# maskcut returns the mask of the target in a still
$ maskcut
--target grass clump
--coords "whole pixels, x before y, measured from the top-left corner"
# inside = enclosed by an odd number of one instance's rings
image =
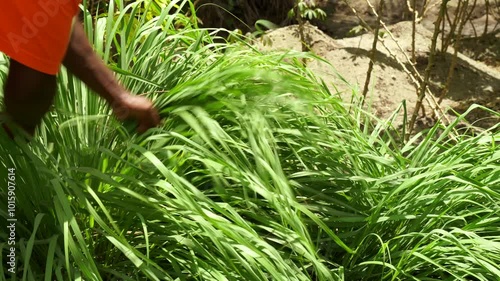
[[[12,166],[17,169],[18,277],[33,280],[273,280],[494,280],[499,277],[499,202],[500,160],[498,125],[476,136],[463,136],[456,141],[447,140],[447,134],[456,124],[451,125],[438,137],[437,127],[422,135],[419,142],[411,140],[404,145],[395,142],[382,126],[360,130],[360,124],[314,75],[300,64],[301,54],[264,54],[250,48],[213,42],[212,30],[198,29],[195,22],[179,13],[184,5],[192,7],[189,1],[174,1],[153,18],[141,9],[148,9],[146,1],[126,5],[116,0],[120,15],[97,19],[95,28],[87,23],[87,29],[104,58],[117,71],[128,88],[137,93],[150,93],[165,119],[162,126],[141,136],[109,117],[109,109],[82,84],[64,70],[59,77],[60,92],[53,112],[46,117],[36,139],[28,144],[20,140],[13,144],[4,134],[0,135],[0,160],[2,171]],[[6,218],[6,203],[4,199],[0,204],[0,216]],[[1,232],[0,241],[6,241],[6,234]],[[174,30],[180,22],[186,28]],[[119,51],[112,57],[111,48]]]

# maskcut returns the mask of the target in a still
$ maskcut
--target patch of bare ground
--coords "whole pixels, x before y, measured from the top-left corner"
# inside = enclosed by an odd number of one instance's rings
[[[373,35],[368,33],[355,37],[339,39],[334,39],[315,26],[307,25],[305,29],[309,39],[309,43],[312,52],[330,62],[333,68],[321,62],[315,61],[309,63],[308,67],[329,85],[332,91],[338,93],[346,103],[351,101],[353,88],[362,87],[366,78],[370,51],[372,47]],[[397,60],[406,61],[405,55],[410,57],[411,45],[411,22],[399,22],[389,27],[404,51],[401,52],[395,42],[387,38],[384,41],[390,52],[380,44],[375,57],[375,63],[367,101],[368,108],[375,116],[386,119],[405,101],[409,115],[413,112],[417,99],[415,87],[411,80]],[[460,53],[449,93],[441,105],[451,120],[456,115],[452,112],[464,113],[473,103],[480,104],[500,112],[500,74],[497,69],[476,61]],[[297,35],[297,26],[288,26],[270,32],[266,35],[272,44],[267,46],[259,46],[264,50],[301,50],[301,43]],[[438,96],[447,76],[453,50],[450,49],[448,53],[437,58],[431,73],[431,90]],[[417,68],[422,74],[427,64],[432,33],[422,25],[418,25],[416,35]],[[467,119],[476,126],[485,128],[498,123],[500,120],[483,111],[475,110]],[[401,125],[403,121],[403,110],[397,116],[395,125]],[[417,125],[425,126],[430,125],[423,117]],[[431,112],[429,106],[424,102],[427,112]],[[348,85],[342,79],[348,80]]]
[[[338,93],[346,103],[351,101],[353,88],[362,88],[366,78],[373,38],[373,34],[351,31],[360,25],[359,19],[353,14],[352,7],[356,10],[359,16],[370,25],[374,26],[377,20],[366,0],[349,0],[349,6],[343,0],[324,0],[319,3],[327,14],[327,19],[322,21],[313,21],[314,26],[310,25],[306,26],[306,32],[312,52],[325,59],[333,65],[334,69],[320,62],[311,62],[307,66],[331,86],[331,90]],[[448,93],[441,103],[442,109],[446,111],[449,119],[453,120],[457,113],[464,113],[473,104],[480,104],[500,113],[500,26],[498,22],[498,7],[491,6],[486,10],[485,0],[477,0],[470,21],[464,26],[462,47]],[[383,40],[389,51],[379,43],[367,101],[368,109],[379,118],[386,119],[404,102],[410,115],[413,111],[417,100],[416,87],[397,60],[405,62],[406,68],[410,68],[406,58],[411,56],[411,15],[406,6],[406,1],[394,0],[386,0],[386,7],[381,19],[387,24],[405,53],[400,51],[396,43],[387,37]],[[433,4],[426,12],[422,21],[417,25],[416,42],[417,69],[422,75],[428,63],[428,58],[434,24],[438,13],[439,5]],[[297,35],[297,26],[289,26],[267,33],[273,46],[263,46],[267,50],[301,50],[301,44]],[[436,58],[431,72],[430,89],[438,99],[446,80],[451,62],[453,49],[449,48],[447,53]],[[500,121],[497,117],[483,110],[475,110],[468,115],[467,120],[475,126],[484,128],[492,126]],[[422,116],[417,123],[418,129],[433,125],[432,121]],[[458,0],[450,0],[448,6],[452,21]],[[403,123],[402,110],[397,116],[395,126]],[[424,101],[425,108],[429,117],[432,110]],[[375,6],[379,2],[370,0]],[[344,83],[343,79],[347,80],[349,84]]]

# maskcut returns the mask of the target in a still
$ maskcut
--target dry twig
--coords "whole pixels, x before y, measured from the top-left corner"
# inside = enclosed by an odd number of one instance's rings
[[[413,130],[414,126],[419,110],[422,105],[422,101],[425,96],[427,86],[429,82],[431,69],[434,63],[436,53],[436,49],[437,41],[440,29],[440,25],[443,20],[445,16],[446,6],[448,0],[443,0],[440,10],[438,18],[435,23],[435,29],[433,34],[428,64],[425,70],[424,79],[422,84],[419,90],[420,90],[416,105],[409,124],[408,131],[408,135],[406,136],[407,140],[411,134]],[[438,106],[438,104],[435,105]]]
[[[370,59],[368,68],[366,78],[362,95],[363,95],[363,98],[361,106],[363,107],[366,99],[371,78],[371,74],[373,70],[373,67],[375,62],[375,58],[377,50],[377,44],[379,36],[381,18],[379,16],[378,18],[377,25],[375,30],[374,33],[374,37],[371,51],[370,55]],[[384,4],[384,0],[380,0],[379,5],[379,12],[381,15],[383,10]]]

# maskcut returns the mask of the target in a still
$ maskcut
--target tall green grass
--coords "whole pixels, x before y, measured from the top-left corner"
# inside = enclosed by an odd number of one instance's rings
[[[132,92],[148,94],[160,109],[164,121],[161,127],[140,136],[133,134],[133,124],[122,125],[112,118],[106,105],[64,69],[59,76],[59,92],[54,109],[48,114],[35,139],[28,144],[19,138],[14,142],[0,132],[0,156],[1,170],[16,166],[17,176],[18,280],[496,280],[500,278],[500,220],[499,216],[500,164],[498,125],[476,136],[461,136],[455,141],[448,134],[457,124],[424,132],[402,145],[388,122],[360,129],[360,121],[370,117],[359,111],[352,115],[323,82],[301,66],[299,53],[261,53],[244,44],[216,43],[212,30],[198,28],[196,18],[184,16],[181,11],[193,8],[189,1],[170,1],[165,8],[144,0],[126,6],[120,1],[111,1],[109,8],[121,11],[99,17],[93,26],[91,15],[85,14],[85,26],[97,51]],[[6,233],[0,232],[1,262],[5,266]],[[0,202],[0,216],[6,219],[6,199]],[[11,280],[9,276],[3,267],[0,280]],[[2,185],[0,198],[5,198],[5,189]]]

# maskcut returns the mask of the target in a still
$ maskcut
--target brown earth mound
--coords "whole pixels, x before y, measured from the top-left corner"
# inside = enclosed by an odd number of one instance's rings
[[[313,21],[314,26],[310,25],[306,26],[306,35],[309,39],[311,51],[330,62],[336,70],[316,61],[309,64],[309,68],[327,82],[334,92],[336,88],[340,96],[347,102],[351,101],[353,87],[362,88],[365,82],[374,35],[351,32],[355,27],[360,26],[359,16],[372,27],[378,20],[367,2],[371,2],[375,7],[380,2],[375,0],[348,0],[349,6],[342,0],[317,0],[316,2],[327,14],[327,20]],[[474,103],[486,106],[496,111],[500,111],[500,26],[500,8],[497,0],[491,1],[487,9],[485,0],[476,0],[470,21],[463,29],[464,38],[462,42],[463,52],[459,54],[454,76],[447,97],[441,104],[442,109],[448,112],[447,116],[451,119],[457,115],[452,112],[463,113]],[[381,18],[390,28],[403,51],[401,51],[395,42],[386,37],[384,41],[388,50],[379,43],[372,75],[367,104],[374,115],[386,119],[406,100],[408,114],[413,113],[417,98],[415,87],[402,65],[398,61],[405,62],[405,66],[409,68],[407,61],[411,48],[411,21],[412,15],[403,0],[385,0],[385,8]],[[215,6],[206,6],[204,10],[200,9],[198,15],[204,22],[205,26],[235,28],[234,17],[227,14],[227,10],[232,11],[251,28],[257,19],[267,19],[279,24],[288,23],[282,21],[294,0],[279,1],[255,0],[250,1],[198,0],[197,5],[209,2],[224,6],[225,11]],[[423,75],[427,65],[432,33],[439,8],[440,0],[427,0],[430,5],[418,27],[416,39],[417,70]],[[267,50],[302,50],[296,26],[292,25],[269,32],[265,35],[272,42],[272,46],[260,46]],[[450,48],[447,54],[437,58],[433,67],[430,84],[431,91],[435,94],[439,94],[446,80],[452,57]],[[481,110],[476,110],[467,117],[475,126],[486,127],[496,124],[500,120]],[[448,4],[451,20],[460,0],[449,0]],[[428,118],[420,118],[420,125],[433,125]],[[397,117],[397,123],[402,123],[402,112]],[[432,111],[424,101],[427,114]],[[345,84],[337,74],[341,75],[350,85]],[[357,11],[358,17],[353,14],[352,7]]]
[[[316,61],[309,63],[308,67],[328,84],[335,93],[337,89],[339,94],[347,103],[352,99],[352,89],[357,87],[362,88],[366,78],[373,38],[373,34],[366,34],[356,37],[340,39],[333,39],[314,26],[308,24],[305,28],[310,41],[311,51],[330,62],[336,70],[336,72],[329,66]],[[377,117],[388,118],[405,100],[409,114],[413,112],[417,98],[415,87],[396,58],[402,61],[406,61],[405,56],[410,56],[411,44],[411,22],[401,22],[389,27],[399,44],[405,52],[401,52],[395,42],[387,38],[384,41],[390,52],[380,44],[376,55],[370,90],[367,100],[370,109]],[[449,112],[448,117],[453,118],[452,110],[462,113],[475,103],[486,106],[500,112],[500,73],[495,69],[467,57],[460,53],[448,96],[441,103],[442,109]],[[297,34],[297,26],[289,26],[269,32],[265,35],[273,42],[271,46],[259,46],[264,50],[301,50],[301,44]],[[427,59],[432,33],[423,26],[418,26],[416,40],[418,63],[417,67],[422,73],[427,65]],[[435,93],[439,93],[439,89],[446,79],[451,59],[451,53],[436,60],[431,77],[431,90]],[[475,126],[488,127],[500,121],[483,111],[475,110],[468,118]],[[336,74],[343,76],[352,86],[345,84]],[[397,123],[402,123],[402,112],[398,116]],[[429,113],[429,107],[424,103]]]

